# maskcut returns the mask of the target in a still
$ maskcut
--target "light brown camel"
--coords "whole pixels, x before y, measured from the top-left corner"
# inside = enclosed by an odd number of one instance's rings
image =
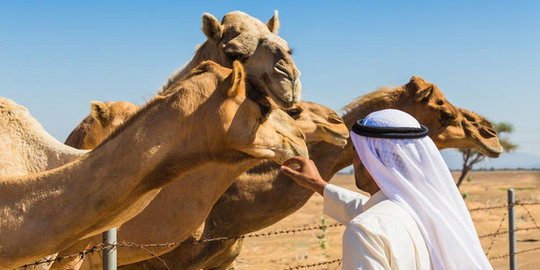
[[[137,243],[144,243],[179,242],[189,236],[193,231],[185,230],[186,223],[191,223],[192,217],[185,216],[184,206],[178,205],[178,201],[184,197],[185,189],[177,183],[187,181],[199,182],[211,179],[218,182],[227,181],[231,182],[237,177],[231,177],[230,167],[222,166],[216,166],[201,174],[192,174],[164,188],[148,206],[143,212],[121,226],[118,232],[118,240]],[[349,132],[339,115],[330,109],[319,104],[308,102],[299,102],[286,112],[295,119],[295,123],[306,133],[306,141],[311,142],[325,141],[340,146],[346,145]],[[118,250],[118,264],[123,265],[152,258],[152,254],[142,249],[131,248],[125,249]],[[90,245],[95,245],[101,242],[100,237],[94,237],[89,243],[86,239],[67,250],[61,251],[60,256],[76,253]],[[101,256],[96,255],[86,258],[82,268],[86,269],[90,268],[94,269],[99,268],[101,261]],[[53,264],[53,269],[69,269],[76,268],[81,263],[78,258],[72,261],[65,261]],[[210,204],[195,201],[191,207],[198,207],[200,212],[208,214],[215,200]],[[170,251],[174,246],[166,248],[150,249],[157,255]],[[200,194],[208,193],[202,187],[193,192]],[[205,219],[197,219],[198,224],[202,224]]]
[[[175,72],[161,92],[165,91],[172,84],[180,80],[202,61],[210,60],[229,68],[234,60],[241,60],[246,70],[248,80],[257,90],[270,97],[279,107],[288,108],[300,100],[301,86],[299,78],[300,74],[291,57],[291,52],[286,41],[277,35],[279,27],[279,22],[277,10],[271,19],[265,24],[257,19],[239,11],[229,12],[224,16],[221,23],[211,14],[205,13],[202,18],[202,29],[207,39],[197,50],[192,60],[179,70]]]
[[[25,175],[55,168],[72,161],[87,152],[69,147],[59,142],[47,132],[37,120],[31,116],[27,109],[6,98],[0,97],[0,176],[8,176]]]
[[[346,112],[343,118],[350,129],[356,120],[362,118],[373,111],[389,108],[400,109],[411,114],[430,129],[430,136],[439,148],[474,148],[491,157],[497,157],[502,150],[492,124],[484,118],[474,113],[454,106],[448,102],[437,86],[417,77],[413,77],[408,84],[395,88],[383,88],[359,98],[345,107]],[[262,229],[279,221],[299,209],[312,196],[313,192],[300,186],[279,171],[279,165],[264,164],[240,176],[216,203],[205,223],[204,231],[201,236],[195,236],[200,239],[246,234]],[[197,244],[187,241],[174,250],[160,257],[172,269],[227,269],[240,252],[241,241],[230,240]],[[308,144],[310,156],[315,162],[323,178],[328,181],[339,171],[352,163],[353,148],[350,141],[344,149],[324,142]],[[153,259],[137,264],[133,264],[120,269],[164,269],[161,260]],[[372,188],[359,185],[366,191]]]
[[[139,106],[125,101],[113,102],[92,101],[91,104],[91,113],[81,121],[77,127],[71,132],[65,142],[66,145],[81,149],[93,149],[109,136],[113,131],[124,123],[128,119],[139,110]]]
[[[178,90],[155,98],[94,150],[73,162],[53,170],[24,176],[0,177],[0,253],[1,269],[10,269],[58,251],[80,239],[94,235],[108,228],[117,226],[139,213],[159,191],[162,186],[212,162],[250,167],[260,159],[270,159],[281,161],[293,155],[307,155],[303,132],[294,125],[294,120],[280,110],[261,109],[261,105],[246,97],[245,75],[241,64],[235,61],[233,71],[211,62],[204,62],[182,81],[171,86]],[[192,193],[181,202],[206,199]],[[191,188],[191,183],[186,183],[186,189]],[[218,186],[222,183],[211,183]]]

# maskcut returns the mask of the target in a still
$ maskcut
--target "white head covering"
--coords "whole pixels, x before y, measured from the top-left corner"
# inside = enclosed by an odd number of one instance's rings
[[[432,268],[444,270],[483,269],[493,269],[483,251],[470,215],[446,164],[432,140],[428,136],[417,139],[392,139],[367,137],[351,132],[351,138],[362,162],[384,194],[392,201],[399,205],[412,215],[425,239],[431,259]],[[420,128],[418,121],[410,115],[398,110],[388,109],[371,113],[363,121],[362,125],[376,127],[409,127]]]

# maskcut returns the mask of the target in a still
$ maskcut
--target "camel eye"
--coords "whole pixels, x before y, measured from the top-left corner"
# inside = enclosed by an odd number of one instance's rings
[[[444,103],[444,101],[443,100],[439,100],[437,103],[437,105],[443,105]]]
[[[237,52],[225,52],[226,56],[232,61],[237,60],[241,62],[245,62],[245,59],[246,61],[248,57],[245,55],[241,53]]]
[[[455,117],[455,115],[446,111],[442,110],[441,112],[440,110],[440,115],[442,122],[447,122],[453,120]]]
[[[299,119],[302,112],[302,109],[300,108],[292,108],[294,109],[290,109],[286,111],[287,114],[295,120]]]
[[[290,55],[292,55],[294,51],[294,49],[290,49],[286,52]]]

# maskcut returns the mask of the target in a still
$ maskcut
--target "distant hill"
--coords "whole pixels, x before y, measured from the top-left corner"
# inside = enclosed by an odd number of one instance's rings
[[[540,156],[518,152],[513,153],[505,153],[496,159],[487,159],[474,167],[474,169],[490,169],[492,168],[497,170],[506,169],[540,169]],[[450,170],[461,170],[462,166],[462,156],[456,149],[452,149],[441,150],[441,153]],[[339,172],[341,174],[352,174],[353,170],[352,166],[348,166]]]
[[[499,158],[493,159],[487,159],[480,163],[475,166],[474,169],[492,169],[490,168],[499,169],[540,169],[540,156],[533,155],[526,153],[516,152],[514,153],[503,153]],[[448,166],[451,170],[460,170],[462,166],[462,157],[460,153],[456,150],[452,149],[449,149],[441,151],[442,155],[446,162]]]

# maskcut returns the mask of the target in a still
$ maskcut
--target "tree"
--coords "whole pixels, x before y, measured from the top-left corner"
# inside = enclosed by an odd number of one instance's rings
[[[459,187],[465,178],[467,176],[468,172],[472,170],[474,165],[479,163],[487,157],[475,150],[471,149],[467,149],[465,150],[459,150],[462,155],[463,160],[463,164],[461,172],[456,185]],[[512,152],[516,150],[518,146],[510,141],[507,137],[500,136],[505,133],[512,133],[514,127],[508,123],[502,122],[500,123],[496,123],[494,127],[498,134],[500,142],[505,152]]]

